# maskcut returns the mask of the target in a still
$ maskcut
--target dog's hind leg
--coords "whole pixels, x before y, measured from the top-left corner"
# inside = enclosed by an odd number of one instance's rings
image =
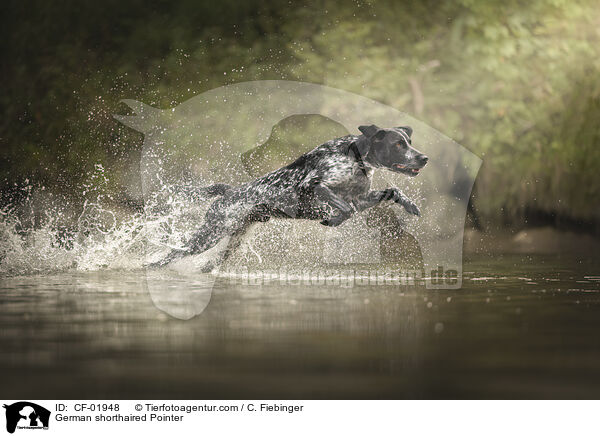
[[[195,243],[197,241],[202,245],[197,248],[198,252],[204,251],[209,249],[221,242],[224,238],[229,237],[226,248],[219,250],[211,260],[202,268],[202,272],[209,272],[220,265],[228,259],[231,255],[241,244],[244,235],[252,225],[258,222],[267,222],[270,218],[270,208],[266,205],[260,204],[254,206],[242,217],[237,220],[235,226],[224,227],[221,233],[223,235],[215,242],[211,242],[210,238],[215,236],[212,235],[208,237],[198,235],[198,233],[193,237]]]
[[[212,260],[203,267],[202,272],[209,272],[224,263],[236,250],[242,243],[242,239],[244,235],[250,226],[251,225],[247,225],[237,231],[231,236],[229,240],[226,248],[218,253]]]
[[[264,222],[270,218],[268,208],[262,205],[240,204],[229,205],[231,210],[235,211],[235,217],[229,216],[224,212],[222,200],[217,200],[211,207],[207,213],[204,224],[185,242],[185,248],[171,251],[165,258],[149,266],[163,266],[173,261],[188,255],[194,255],[202,253],[214,247],[226,237],[230,237],[227,248],[216,253],[203,270],[203,272],[208,272],[227,258],[239,243],[241,237],[251,223],[259,221]]]
[[[200,228],[185,244],[185,248],[172,250],[168,255],[159,261],[148,266],[153,267],[158,267],[163,266],[188,255],[192,255],[201,253],[213,247],[224,237],[228,234],[227,229],[223,228],[223,226],[205,223]]]
[[[191,254],[192,255],[201,253],[213,247],[224,237],[232,234],[233,231],[219,224],[209,223],[205,223],[200,228],[186,243],[187,254]]]
[[[149,268],[155,268],[164,266],[180,258],[184,257],[187,253],[187,251],[185,250],[178,249],[174,249],[166,256],[160,260],[156,262],[154,262],[148,265]]]

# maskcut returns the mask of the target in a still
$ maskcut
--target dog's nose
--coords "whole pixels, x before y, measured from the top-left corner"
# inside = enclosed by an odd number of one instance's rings
[[[426,164],[428,161],[428,156],[424,155],[421,155],[419,159],[422,164]]]

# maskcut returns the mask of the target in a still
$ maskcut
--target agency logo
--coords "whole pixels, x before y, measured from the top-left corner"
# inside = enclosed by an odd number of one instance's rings
[[[143,133],[144,141],[140,165],[146,224],[145,236],[147,264],[152,265],[187,248],[188,241],[197,240],[213,247],[193,256],[185,256],[165,268],[147,270],[148,289],[156,307],[179,319],[189,319],[202,312],[209,303],[218,268],[229,255],[233,264],[236,253],[244,265],[254,261],[259,269],[290,266],[304,267],[362,264],[374,269],[383,264],[379,251],[392,234],[383,227],[400,228],[415,239],[421,254],[427,288],[457,289],[461,287],[463,230],[470,192],[482,161],[468,150],[429,126],[391,107],[350,92],[315,84],[287,81],[256,81],[239,83],[207,91],[171,109],[161,110],[133,100],[123,100],[136,114],[114,116],[122,123]],[[276,127],[285,120],[302,115],[319,116],[336,126],[336,136],[325,137],[327,141],[348,134],[359,135],[358,126],[371,124],[384,127],[410,126],[414,146],[429,157],[429,162],[418,178],[384,170],[374,171],[372,189],[398,188],[417,203],[422,216],[408,215],[402,207],[380,208],[373,219],[378,225],[370,225],[368,212],[357,214],[340,227],[325,227],[303,220],[271,220],[241,235],[229,232],[215,246],[210,232],[215,226],[206,227],[206,235],[199,230],[207,211],[216,200],[200,188],[210,186],[215,192],[224,187],[238,187],[290,162],[323,142],[313,141],[310,136],[313,129],[307,128],[294,143],[306,145],[305,150],[290,142],[277,142]],[[277,206],[289,217],[297,217],[300,203],[293,193],[277,199]],[[224,226],[238,209],[232,209],[214,223]],[[437,280],[439,270],[451,272],[450,279]],[[272,161],[278,164],[271,169],[262,163]]]
[[[6,430],[10,433],[14,433],[16,429],[48,429],[51,412],[45,408],[32,402],[22,401],[8,405],[4,405],[6,416]]]

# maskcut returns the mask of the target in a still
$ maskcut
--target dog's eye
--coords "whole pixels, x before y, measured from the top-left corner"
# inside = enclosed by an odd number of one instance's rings
[[[401,149],[402,148],[406,148],[406,144],[403,142],[401,141],[396,144],[397,148]]]

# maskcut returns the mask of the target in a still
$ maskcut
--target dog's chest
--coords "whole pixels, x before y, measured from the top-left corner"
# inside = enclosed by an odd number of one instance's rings
[[[357,161],[346,156],[334,156],[328,160],[322,179],[322,183],[329,187],[337,193],[345,197],[347,195],[352,197],[366,193],[370,188],[372,172],[373,170],[360,165]]]

